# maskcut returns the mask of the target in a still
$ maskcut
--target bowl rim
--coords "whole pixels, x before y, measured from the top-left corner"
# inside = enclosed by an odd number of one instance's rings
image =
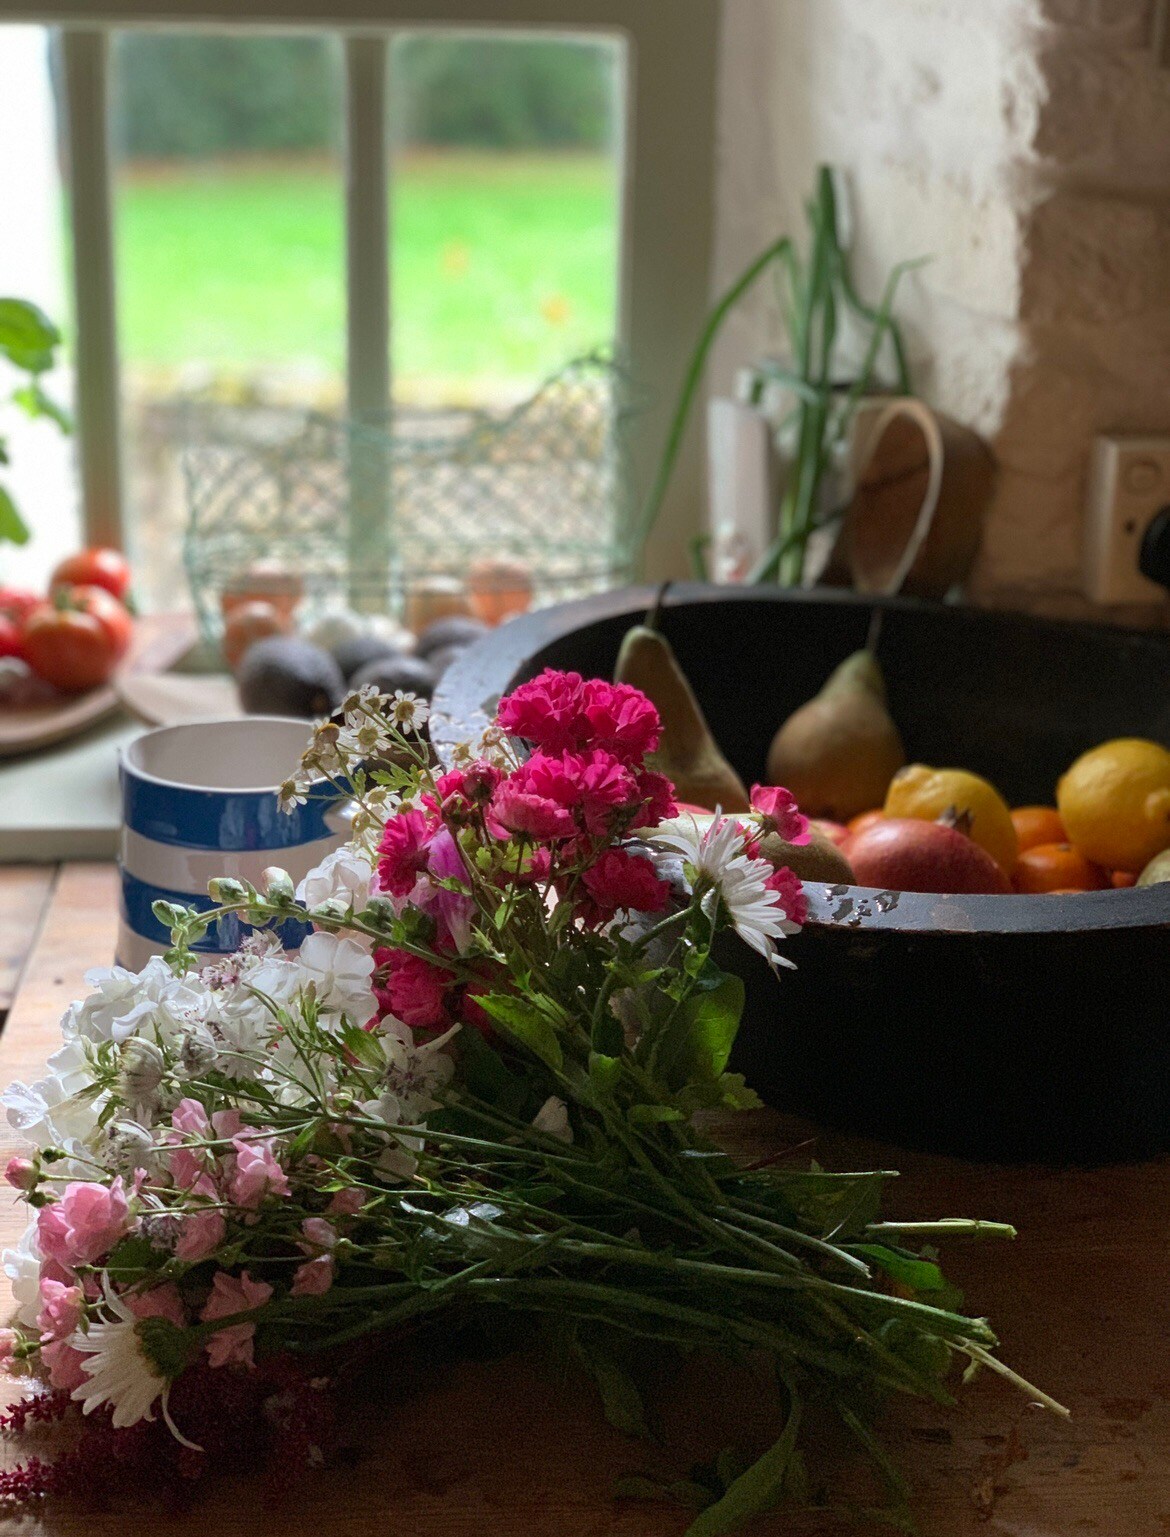
[[[891,894],[870,888],[805,881],[810,928],[842,930],[851,934],[978,935],[1070,934],[1108,930],[1170,930],[1170,884],[1069,894],[1025,895],[939,895],[903,892]],[[657,586],[629,586],[512,618],[462,652],[442,676],[431,705],[430,730],[432,744],[444,767],[450,767],[457,744],[472,738],[488,723],[498,700],[529,666],[533,655],[585,626],[625,618],[633,622],[655,600]],[[846,589],[775,589],[678,582],[666,592],[663,608],[743,602],[804,603],[937,615],[954,608],[1037,635],[1084,628],[1070,622],[1007,611],[978,609],[907,598],[867,597]],[[1139,641],[1167,644],[1166,636],[1104,624],[1099,628]]]

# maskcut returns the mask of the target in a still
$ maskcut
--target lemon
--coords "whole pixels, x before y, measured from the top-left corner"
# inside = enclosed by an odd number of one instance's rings
[[[1014,871],[1018,856],[1018,839],[1008,805],[992,785],[978,775],[959,769],[936,769],[913,763],[896,774],[890,786],[884,809],[886,817],[936,821],[945,816],[956,818],[956,825],[987,852],[1008,876]]]
[[[1170,847],[1170,751],[1159,744],[1140,739],[1118,739],[1094,748],[1076,760],[1057,785],[1058,806],[1070,841],[1090,859],[1109,869],[1140,873],[1155,856]]]

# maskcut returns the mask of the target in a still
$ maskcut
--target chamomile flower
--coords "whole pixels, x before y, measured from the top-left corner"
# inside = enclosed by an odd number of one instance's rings
[[[768,884],[774,870],[767,861],[751,857],[745,852],[743,830],[736,822],[718,815],[704,828],[692,817],[681,817],[653,835],[653,846],[671,851],[667,856],[682,855],[683,864],[682,880],[686,890],[704,895],[704,911],[710,911],[716,896],[739,936],[773,965],[792,965],[777,954],[775,940],[796,933],[800,926],[790,921],[781,895]]]
[[[388,702],[387,715],[395,727],[404,732],[418,732],[427,724],[431,708],[427,702],[411,692],[396,690]]]

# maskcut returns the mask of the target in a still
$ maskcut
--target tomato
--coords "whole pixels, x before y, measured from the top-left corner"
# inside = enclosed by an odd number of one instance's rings
[[[23,658],[23,647],[21,635],[22,625],[0,611],[0,658]]]
[[[21,633],[25,621],[30,613],[44,601],[38,594],[22,589],[0,587],[0,657],[15,657],[23,659],[24,655]]]
[[[30,615],[23,629],[22,639],[26,661],[42,679],[65,692],[80,692],[107,682],[117,665],[118,653],[110,630],[90,609],[52,601],[44,603]]]
[[[83,611],[98,621],[109,636],[116,658],[120,659],[128,649],[133,631],[133,620],[127,609],[103,587],[90,585],[64,587],[56,590],[48,601],[55,606]]]
[[[129,563],[120,551],[106,547],[92,547],[65,559],[54,570],[50,583],[50,592],[61,586],[95,586],[104,589],[117,599],[124,599],[130,586],[131,574]]]

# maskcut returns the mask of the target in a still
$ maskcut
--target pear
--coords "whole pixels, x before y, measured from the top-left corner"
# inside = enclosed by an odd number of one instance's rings
[[[658,604],[642,624],[632,627],[624,637],[615,672],[615,681],[630,684],[647,695],[659,711],[662,726],[659,748],[648,760],[651,767],[667,776],[674,783],[677,800],[730,813],[749,810],[749,795],[740,778],[719,749],[690,684],[666,638],[656,628]]]
[[[873,653],[863,649],[853,654],[836,669],[819,694],[792,714],[779,729],[768,752],[767,773],[770,784],[787,786],[806,815],[846,822],[858,814],[883,805],[891,781],[906,760],[902,739],[887,709],[884,680]]]

